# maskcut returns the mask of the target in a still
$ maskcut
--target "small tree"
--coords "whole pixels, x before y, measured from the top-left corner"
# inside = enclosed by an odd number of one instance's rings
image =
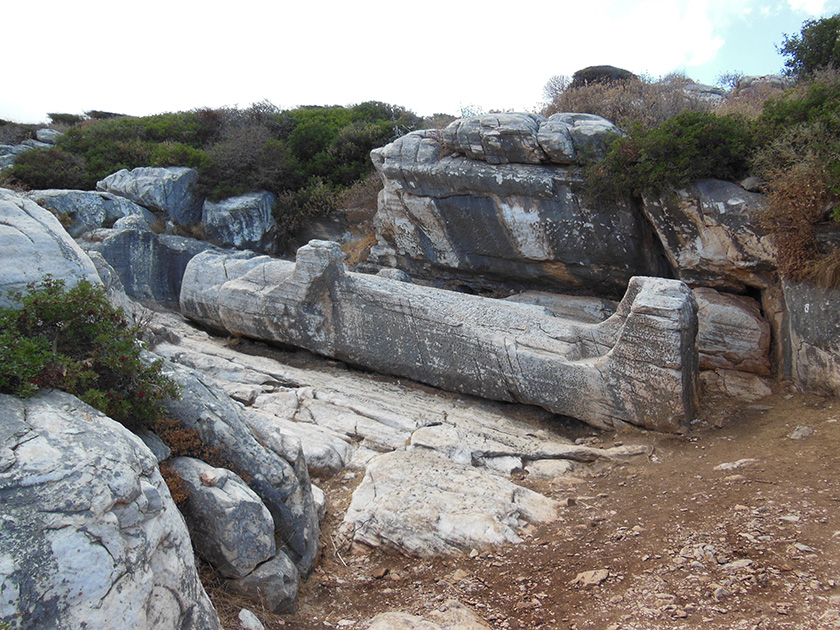
[[[815,71],[831,67],[840,68],[840,13],[833,16],[804,22],[800,34],[789,36],[784,34],[784,42],[779,51],[788,58],[785,62],[785,72],[790,76],[801,79],[812,75]]]

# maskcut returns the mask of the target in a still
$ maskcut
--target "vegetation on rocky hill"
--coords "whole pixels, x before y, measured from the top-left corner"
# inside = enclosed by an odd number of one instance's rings
[[[368,102],[348,107],[305,107],[284,111],[265,101],[244,109],[205,109],[143,117],[131,117],[93,111],[84,119],[68,114],[50,114],[68,129],[52,149],[22,153],[6,177],[11,183],[34,189],[55,188],[93,190],[97,181],[118,170],[146,166],[189,166],[199,169],[198,195],[216,200],[256,190],[268,190],[279,197],[281,219],[327,211],[335,205],[338,194],[373,172],[368,152],[422,125],[422,119],[403,108],[379,102]],[[28,129],[15,126],[20,134]]]
[[[791,279],[811,278],[830,286],[840,285],[840,252],[835,243],[819,237],[822,229],[840,221],[840,38],[840,15],[806,22],[799,35],[786,36],[782,51],[787,57],[787,73],[798,81],[789,90],[752,90],[752,94],[732,94],[723,104],[695,96],[687,89],[693,82],[676,74],[657,80],[623,75],[620,79],[584,82],[555,77],[546,85],[546,116],[561,110],[598,114],[616,122],[626,134],[615,139],[605,160],[590,167],[585,177],[590,193],[601,198],[660,196],[698,179],[713,178],[737,181],[752,173],[760,178],[767,196],[767,209],[758,221],[776,237],[780,273]],[[756,94],[762,101],[756,106]]]

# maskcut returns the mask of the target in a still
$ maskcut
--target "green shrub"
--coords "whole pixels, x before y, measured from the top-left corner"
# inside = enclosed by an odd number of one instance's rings
[[[27,397],[44,388],[58,388],[70,392],[133,431],[150,427],[162,416],[161,401],[178,395],[176,385],[161,374],[161,361],[148,365],[141,361],[136,329],[128,325],[122,313],[107,302],[103,288],[84,281],[67,290],[63,281],[49,278],[31,286],[26,294],[11,294],[20,307],[0,309],[0,392]]]
[[[810,279],[832,287],[838,284],[838,250],[828,242],[819,242],[816,237],[816,226],[833,221],[840,222],[840,71],[833,69],[816,71],[810,80],[801,82],[782,97],[768,102],[757,122],[757,132],[762,144],[754,159],[754,168],[767,182],[767,206],[761,217],[762,225],[772,233],[777,246],[777,261],[781,275],[794,280]]]
[[[753,146],[749,125],[743,118],[700,112],[685,112],[669,119],[650,131],[632,130],[629,136],[617,137],[605,159],[589,168],[586,177],[589,192],[597,198],[616,199],[628,196],[658,195],[680,188],[693,181],[705,178],[714,178],[734,181],[746,175]]]
[[[81,115],[66,113],[47,113],[48,116],[53,124],[72,126],[83,121],[85,118]]]
[[[67,189],[91,189],[95,186],[96,180],[91,178],[85,164],[85,160],[79,156],[57,149],[33,150],[17,155],[14,166],[9,170],[9,178],[32,189],[46,189],[50,188]]]
[[[833,68],[840,69],[840,13],[833,16],[804,22],[799,34],[790,36],[785,35],[780,52],[787,57],[785,64],[787,74],[798,79],[807,78],[820,69]]]
[[[628,81],[638,80],[638,76],[627,70],[607,65],[600,66],[592,66],[584,68],[575,72],[572,77],[571,88],[575,89],[598,83],[605,84],[610,84]]]

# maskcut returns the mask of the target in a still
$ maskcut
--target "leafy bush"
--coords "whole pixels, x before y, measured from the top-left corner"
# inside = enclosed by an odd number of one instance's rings
[[[0,309],[0,391],[27,398],[43,388],[58,388],[69,392],[133,430],[151,427],[162,415],[161,401],[177,395],[176,385],[161,374],[161,361],[148,365],[141,361],[136,328],[129,327],[122,313],[107,302],[103,288],[83,280],[67,291],[64,281],[48,278],[40,283],[31,285],[27,294],[13,293],[12,297],[21,307]]]
[[[87,111],[88,119],[71,127],[50,151],[26,157],[4,174],[4,181],[15,187],[94,189],[97,181],[119,170],[147,166],[187,166],[199,169],[195,193],[214,201],[256,190],[268,190],[278,198],[275,214],[281,241],[314,215],[328,212],[338,204],[338,194],[373,172],[369,152],[420,126],[422,120],[404,108],[374,101],[347,107],[306,107],[284,111],[267,102],[256,103],[246,109],[207,109],[137,118]]]
[[[611,84],[628,81],[638,80],[638,76],[627,70],[607,65],[600,66],[592,66],[576,71],[573,75],[570,87],[575,89],[599,83],[606,84]]]
[[[749,124],[741,117],[723,116],[701,112],[684,112],[647,131],[635,129],[627,136],[617,138],[605,159],[589,168],[586,176],[589,192],[596,197],[614,199],[630,196],[652,195],[657,196],[684,186],[692,181],[705,178],[736,180],[746,175],[753,146]]]
[[[47,113],[48,116],[53,124],[61,125],[72,126],[81,122],[85,119],[84,116],[75,114],[65,113]]]
[[[40,189],[54,188],[63,189],[90,189],[95,186],[96,180],[90,178],[90,174],[86,168],[84,159],[76,155],[57,149],[25,151],[17,156],[13,167],[10,171],[10,175],[13,179],[25,183],[29,188]]]
[[[833,16],[804,22],[799,35],[785,36],[780,52],[787,57],[785,63],[786,73],[799,79],[807,78],[820,69],[835,68],[840,69],[840,13]]]
[[[754,159],[754,168],[767,182],[767,208],[761,217],[762,223],[774,235],[777,246],[777,260],[781,274],[792,279],[811,279],[835,285],[839,277],[834,271],[838,255],[836,247],[817,241],[815,227],[833,220],[840,223],[840,70],[823,70],[814,73],[812,80],[800,83],[781,98],[768,102],[757,122],[757,134],[762,144]]]

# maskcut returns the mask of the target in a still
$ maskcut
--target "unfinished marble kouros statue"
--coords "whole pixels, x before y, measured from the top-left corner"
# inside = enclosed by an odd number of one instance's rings
[[[181,310],[187,317],[229,333],[288,344],[387,374],[409,378],[442,388],[496,400],[536,404],[556,413],[571,416],[602,428],[615,428],[627,423],[668,432],[686,431],[697,402],[696,300],[682,281],[634,276],[615,314],[597,325],[556,317],[543,308],[435,289],[345,270],[342,251],[335,242],[313,241],[298,250],[296,262],[208,251],[194,257],[186,269],[181,292]]]

